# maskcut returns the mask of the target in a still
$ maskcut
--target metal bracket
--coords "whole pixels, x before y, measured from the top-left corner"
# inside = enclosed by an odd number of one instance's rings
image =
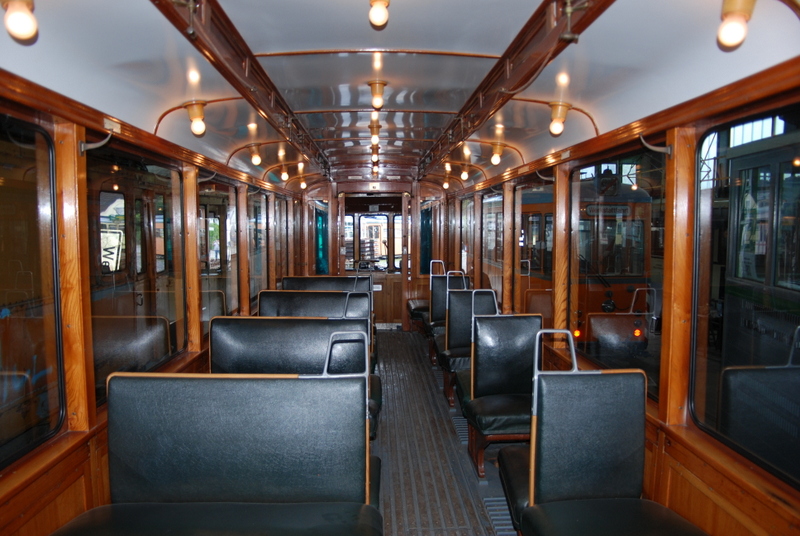
[[[110,131],[109,130],[108,135],[105,139],[98,142],[92,143],[87,143],[84,141],[79,141],[79,153],[81,157],[85,156],[86,151],[102,147],[109,142],[114,132]]]
[[[668,145],[663,147],[654,146],[645,141],[642,135],[643,134],[639,134],[639,138],[641,142],[646,148],[655,152],[666,154],[670,157],[672,156],[672,146]]]
[[[544,176],[540,173],[538,169],[536,171],[537,176],[543,180],[551,182],[554,182],[555,178],[553,177],[548,177]]]

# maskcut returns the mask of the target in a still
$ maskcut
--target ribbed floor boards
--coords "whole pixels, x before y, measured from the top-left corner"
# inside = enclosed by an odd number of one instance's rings
[[[395,331],[379,331],[377,335],[378,372],[383,383],[383,406],[376,440],[372,442],[372,452],[382,458],[381,493],[381,511],[384,518],[384,531],[387,536],[437,536],[452,535],[499,536],[508,532],[501,529],[506,521],[501,508],[496,508],[490,517],[483,500],[496,505],[503,496],[496,469],[492,464],[497,449],[487,451],[487,479],[478,479],[465,446],[458,437],[453,422],[456,413],[449,409],[442,393],[440,374],[435,374],[427,355],[427,342],[420,334]]]

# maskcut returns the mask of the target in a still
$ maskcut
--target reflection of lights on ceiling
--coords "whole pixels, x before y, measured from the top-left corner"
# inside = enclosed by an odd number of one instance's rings
[[[304,169],[305,164],[301,161],[302,162],[298,162],[297,166],[298,170],[298,174],[302,174]]]
[[[382,53],[380,52],[374,52],[373,55],[373,69],[379,72],[382,68]]]
[[[559,87],[564,87],[568,86],[570,82],[570,78],[567,72],[562,72],[556,75],[556,82]]]
[[[197,84],[200,80],[201,77],[199,72],[195,69],[190,69],[187,74],[188,81],[193,84]]]
[[[452,168],[450,163],[449,162],[445,162],[445,171],[449,173],[450,172],[452,171]]]
[[[469,158],[471,155],[471,151],[467,144],[466,145],[466,141],[463,146],[463,153],[465,158]]]
[[[247,125],[248,130],[251,134],[255,134],[257,131],[258,126],[257,125],[255,122],[252,122]]]

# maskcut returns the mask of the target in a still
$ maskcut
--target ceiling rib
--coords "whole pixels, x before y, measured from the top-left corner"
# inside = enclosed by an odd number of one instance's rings
[[[156,7],[206,58],[217,70],[255,109],[276,131],[298,150],[319,166],[324,174],[330,175],[330,165],[325,155],[300,122],[296,120],[295,115],[235,27],[216,0],[175,2],[168,0],[151,0]]]
[[[572,42],[560,39],[560,35],[566,30],[567,18],[562,14],[569,0],[555,0],[543,2],[458,113],[444,130],[440,137],[423,157],[418,166],[418,179],[429,173],[457,147],[489,119],[519,91],[535,78],[547,64]],[[578,8],[571,15],[571,33],[579,35],[612,4],[615,0],[592,0],[579,3]]]

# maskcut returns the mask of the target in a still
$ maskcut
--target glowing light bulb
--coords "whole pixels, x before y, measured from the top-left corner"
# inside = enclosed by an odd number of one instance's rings
[[[491,158],[491,160],[490,160],[493,165],[497,165],[500,163],[501,159],[501,158],[500,154],[494,153]]]
[[[734,12],[725,15],[718,31],[717,38],[720,44],[726,47],[735,47],[741,44],[744,40],[747,34],[747,17],[741,13]]]
[[[255,154],[251,156],[251,161],[253,165],[257,166],[261,164],[262,160],[260,156],[261,155]]]
[[[449,189],[450,183],[449,185],[449,181],[446,180],[442,185],[444,189]]]
[[[451,164],[448,162],[446,162],[445,165],[445,171],[449,173],[450,172],[452,171]]]
[[[379,95],[377,95],[372,97],[372,106],[377,109],[379,109],[383,106],[384,102],[383,97]]]
[[[307,188],[307,184],[303,179],[300,184],[300,188],[302,189],[306,189]]]
[[[192,133],[198,136],[203,135],[206,129],[206,126],[202,118],[196,118],[191,120],[191,129]]]
[[[564,122],[559,120],[553,120],[550,125],[549,129],[552,135],[557,136],[564,132]]]
[[[6,11],[4,18],[4,22],[7,30],[12,37],[21,40],[26,40],[32,38],[38,32],[38,25],[36,19],[32,13],[33,3],[20,0],[11,0],[5,5]]]
[[[465,181],[468,180],[469,176],[468,172],[465,169],[461,174],[461,179]]]
[[[369,20],[375,27],[383,27],[388,21],[389,14],[388,11],[389,0],[371,0],[370,3],[372,7],[369,12]]]
[[[289,174],[285,170],[281,172],[280,179],[285,182],[286,180],[287,182],[289,178]]]
[[[371,136],[371,143],[374,147],[375,146],[379,144],[379,136],[376,134]]]

